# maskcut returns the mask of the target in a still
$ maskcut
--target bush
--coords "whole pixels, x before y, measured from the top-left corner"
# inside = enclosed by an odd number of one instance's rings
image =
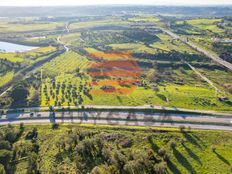
[[[58,129],[59,128],[59,124],[57,123],[53,123],[52,125],[52,129]]]
[[[4,167],[1,163],[0,166],[0,174],[6,174]]]
[[[25,127],[24,128],[24,123],[20,123],[20,130],[23,131]]]
[[[166,150],[163,148],[162,148],[158,150],[158,155],[162,157],[166,154]]]
[[[0,149],[2,149],[11,150],[11,146],[9,142],[7,141],[0,141]]]
[[[32,140],[37,138],[38,134],[37,129],[35,128],[33,128],[33,130],[29,132],[28,133],[26,136],[27,141],[29,139],[31,139]]]
[[[155,173],[158,174],[166,174],[167,172],[167,166],[165,162],[160,162],[162,163],[155,164],[154,169]]]
[[[171,141],[170,144],[169,144],[171,149],[174,149],[176,146],[176,142],[175,141]]]
[[[169,155],[165,154],[163,158],[165,162],[169,162],[170,160],[170,159]]]
[[[184,133],[185,127],[184,125],[180,125],[179,128],[179,129],[182,133],[183,131]]]
[[[215,152],[216,151],[216,147],[214,146],[211,147],[212,152]]]
[[[15,133],[12,129],[9,133],[8,131],[5,137],[5,139],[11,143],[14,143],[16,140],[18,136],[17,137],[17,133]]]
[[[10,160],[11,160],[12,156],[12,152],[8,150],[3,149],[1,150],[0,151],[0,163],[4,165],[6,167]]]
[[[131,139],[127,138],[128,139],[121,140],[120,143],[123,148],[127,148],[131,147],[133,143]]]

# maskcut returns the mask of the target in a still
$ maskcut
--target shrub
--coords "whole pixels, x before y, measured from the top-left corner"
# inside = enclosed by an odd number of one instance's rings
[[[211,147],[212,152],[215,152],[216,151],[216,147],[214,146]]]
[[[25,127],[24,128],[24,123],[20,123],[20,130],[22,130],[23,131]]]
[[[58,129],[59,128],[59,124],[57,123],[53,123],[52,125],[52,129]]]
[[[10,150],[11,148],[11,146],[9,142],[7,141],[0,141],[0,149],[5,149]]]
[[[170,144],[169,144],[171,149],[174,149],[176,146],[176,142],[175,141],[171,141]]]
[[[6,174],[4,167],[1,163],[0,166],[0,174]]]
[[[11,160],[12,156],[12,152],[8,150],[3,149],[1,150],[0,151],[0,163],[4,165],[6,167],[10,160]]]
[[[127,139],[121,140],[121,142],[120,143],[123,148],[128,148],[132,146],[132,140],[128,138]]]
[[[166,150],[163,148],[162,148],[158,150],[158,155],[162,157],[166,154]]]
[[[170,160],[170,158],[168,154],[165,154],[163,158],[165,162],[169,162]]]
[[[184,133],[185,127],[184,125],[180,125],[179,128],[179,129],[182,133],[183,131]]]
[[[165,162],[161,162],[157,164],[155,164],[154,169],[155,173],[158,174],[166,174],[167,172],[167,166]]]
[[[27,133],[29,134],[26,135],[26,139],[31,139],[32,140],[37,138],[38,134],[37,129],[35,128],[33,128],[33,130]]]

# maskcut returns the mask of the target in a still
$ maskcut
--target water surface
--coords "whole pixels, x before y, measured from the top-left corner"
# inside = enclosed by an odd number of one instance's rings
[[[8,42],[4,42],[0,41],[0,52],[24,52],[32,50],[37,48],[39,47],[29,46],[18,44],[10,43]]]

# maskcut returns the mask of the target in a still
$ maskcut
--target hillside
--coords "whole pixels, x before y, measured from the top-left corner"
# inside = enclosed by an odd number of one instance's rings
[[[209,131],[185,129],[168,129],[154,128],[132,127],[81,125],[36,125],[25,125],[21,124],[20,126],[14,126],[10,125],[0,127],[1,136],[0,147],[0,153],[1,173],[4,173],[4,168],[9,173],[80,173],[103,174],[143,174],[156,173],[160,174],[167,173],[202,173],[207,174],[230,173],[232,169],[232,132],[213,131]]]

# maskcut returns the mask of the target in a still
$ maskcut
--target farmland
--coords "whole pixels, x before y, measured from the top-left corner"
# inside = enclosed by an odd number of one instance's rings
[[[203,18],[198,19],[180,20],[174,21],[171,27],[171,28],[180,34],[187,38],[192,42],[205,49],[216,55],[218,55],[225,60],[231,62],[231,58],[230,60],[231,54],[231,41],[230,43],[231,37],[231,19],[230,17],[222,19],[218,18],[211,18],[207,19]]]
[[[28,78],[24,79],[20,85],[13,88],[12,94],[23,84],[26,96],[21,100],[14,101],[11,94],[5,98],[2,107],[25,106],[52,106],[105,105],[130,106],[153,105],[182,108],[225,111],[231,111],[231,102],[227,103],[219,101],[219,98],[227,98],[232,101],[231,86],[231,72],[214,63],[207,57],[199,53],[179,40],[175,39],[163,32],[160,27],[166,23],[163,19],[153,15],[136,15],[131,17],[124,16],[88,17],[72,18],[66,20],[44,19],[34,21],[34,18],[12,21],[2,20],[3,28],[0,32],[9,34],[4,35],[4,40],[18,42],[19,37],[23,43],[31,44],[40,48],[25,52],[10,53],[4,52],[0,53],[0,59],[4,60],[1,66],[11,66],[11,70],[1,72],[0,77],[3,81],[0,85],[10,82],[17,73],[30,66],[39,65]],[[214,49],[213,37],[228,33],[226,37],[228,40],[229,24],[230,20],[226,18],[202,19],[191,18],[184,20],[178,19],[170,22],[170,28],[188,39],[192,42],[196,43],[217,56],[221,50]],[[220,91],[217,91],[186,64],[189,63],[214,83]],[[12,24],[16,24],[15,30],[10,30]],[[219,27],[226,22],[225,28]],[[10,32],[14,38],[9,36]],[[29,25],[24,26],[25,22]]]
[[[113,5],[115,6],[47,7],[0,7],[0,174],[12,174],[16,173],[25,174],[61,174],[65,173],[96,174],[183,174],[187,173],[196,174],[230,174],[232,170],[232,130],[232,56],[232,7],[197,7],[127,6]]]

